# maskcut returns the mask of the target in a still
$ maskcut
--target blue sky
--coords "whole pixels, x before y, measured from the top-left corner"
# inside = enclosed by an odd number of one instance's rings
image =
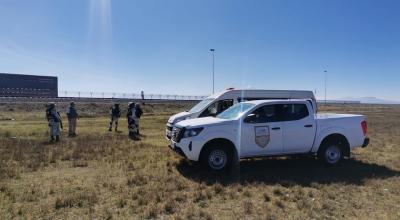
[[[384,99],[400,100],[400,1],[392,0],[334,0],[270,1],[200,0],[196,1],[180,0],[144,1],[122,0],[0,0],[0,72],[52,75],[58,75],[60,90],[139,93],[142,89],[148,93],[161,93],[199,95],[211,94],[211,69],[212,59],[209,49],[215,48],[216,91],[229,87],[271,89],[304,89],[317,91],[317,97],[322,98],[324,89],[324,70],[328,70],[328,99],[373,96]]]

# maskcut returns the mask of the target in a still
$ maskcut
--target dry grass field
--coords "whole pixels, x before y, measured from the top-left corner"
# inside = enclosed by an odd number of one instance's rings
[[[316,159],[262,159],[241,161],[239,172],[223,175],[216,175],[205,172],[196,164],[189,163],[169,150],[164,135],[165,123],[169,116],[188,107],[184,105],[153,104],[145,106],[145,114],[142,120],[142,140],[134,142],[128,138],[125,119],[121,120],[120,127],[121,133],[107,132],[108,117],[107,112],[110,104],[76,104],[83,117],[78,122],[78,137],[67,138],[65,129],[60,143],[52,144],[48,142],[47,124],[44,118],[44,104],[0,104],[0,219],[204,219],[400,219],[400,106],[358,105],[330,105],[320,107],[320,111],[358,113],[368,115],[370,147],[356,150],[350,159],[336,167],[325,167]],[[65,111],[65,102],[60,110]]]

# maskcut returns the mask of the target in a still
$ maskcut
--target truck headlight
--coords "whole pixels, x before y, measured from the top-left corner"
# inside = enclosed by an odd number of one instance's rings
[[[200,128],[198,128],[186,129],[183,135],[183,138],[193,137],[198,135],[203,129],[201,126]]]

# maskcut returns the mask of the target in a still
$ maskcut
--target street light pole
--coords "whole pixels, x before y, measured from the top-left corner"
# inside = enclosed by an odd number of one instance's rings
[[[213,83],[212,81],[213,85],[213,95],[215,91],[215,80],[214,65],[214,55],[215,49],[211,48],[210,50],[212,53],[213,60],[212,65],[212,79]]]
[[[325,106],[327,103],[327,70],[324,71],[325,75],[324,78],[325,80],[324,79],[325,83]]]

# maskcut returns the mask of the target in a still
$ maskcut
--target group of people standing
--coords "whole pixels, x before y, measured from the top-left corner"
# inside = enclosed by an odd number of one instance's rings
[[[135,104],[134,102],[130,102],[128,105],[127,115],[126,116],[128,124],[129,137],[135,140],[138,140],[140,135],[139,126],[139,121],[142,115],[143,115],[143,111],[140,105],[141,104]],[[110,113],[111,119],[109,125],[109,131],[112,131],[112,127],[114,123],[115,125],[115,131],[118,131],[118,123],[119,119],[121,116],[121,112],[120,105],[118,104],[114,104],[114,106],[110,109]]]
[[[47,104],[46,109],[46,116],[50,130],[50,138],[51,142],[60,141],[61,129],[63,129],[62,119],[60,114],[57,110],[55,103],[52,102]],[[139,140],[140,135],[139,128],[139,120],[143,113],[141,106],[132,102],[128,104],[127,118],[128,124],[129,137],[135,140]],[[77,120],[79,119],[79,115],[75,107],[75,103],[72,101],[66,111],[66,116],[67,114],[69,128],[68,129],[68,137],[76,137],[76,132]],[[119,104],[114,104],[110,110],[110,120],[109,127],[108,131],[112,131],[113,124],[115,124],[115,131],[118,131],[118,122],[121,115],[121,110]]]

